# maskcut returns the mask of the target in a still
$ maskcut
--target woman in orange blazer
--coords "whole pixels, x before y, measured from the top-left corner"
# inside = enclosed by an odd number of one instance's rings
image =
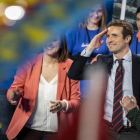
[[[14,81],[7,93],[7,97],[9,101],[12,105],[17,105],[16,109],[13,116],[9,126],[6,132],[7,138],[11,140],[15,138],[18,140],[40,140],[44,137],[44,140],[57,140],[59,132],[63,132],[64,129],[72,123],[75,111],[79,108],[81,102],[79,88],[79,82],[75,80],[72,80],[67,77],[67,73],[72,62],[68,57],[68,53],[65,41],[58,37],[49,43],[43,48],[44,52],[38,55],[17,70],[17,72],[14,78]]]

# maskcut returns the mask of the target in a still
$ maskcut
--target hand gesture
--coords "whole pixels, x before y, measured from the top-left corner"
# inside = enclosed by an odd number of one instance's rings
[[[127,115],[130,110],[136,107],[138,107],[136,99],[134,96],[131,96],[131,98],[128,95],[123,98],[120,102],[120,104],[122,105],[122,107],[124,107],[125,113]],[[131,99],[132,98],[132,99]]]
[[[67,105],[66,104],[64,101],[60,101],[59,100],[55,101],[50,101],[52,104],[50,108],[50,112],[55,113],[56,113],[62,110],[62,109],[65,110]]]
[[[9,96],[10,101],[12,105],[16,105],[18,102],[20,95],[19,88],[17,87],[16,86],[15,90],[10,91]]]
[[[95,49],[101,48],[100,47],[103,43],[104,41],[100,39],[107,33],[108,29],[105,29],[105,30],[95,36],[94,37],[91,41],[89,45],[87,46],[86,50],[93,51]]]

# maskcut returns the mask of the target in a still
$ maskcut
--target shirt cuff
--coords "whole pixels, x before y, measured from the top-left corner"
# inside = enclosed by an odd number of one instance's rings
[[[66,104],[67,105],[65,110],[62,109],[63,112],[66,112],[68,109],[68,102],[64,99],[65,100],[61,100],[64,101]]]
[[[81,53],[80,55],[86,57],[90,57],[90,56],[92,53],[92,51],[87,51],[89,50],[84,49]]]

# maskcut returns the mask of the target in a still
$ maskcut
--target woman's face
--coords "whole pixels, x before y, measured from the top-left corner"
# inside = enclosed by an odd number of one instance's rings
[[[140,30],[140,13],[137,13],[136,18],[136,22],[138,30],[139,32]]]
[[[58,51],[60,48],[60,46],[61,42],[60,37],[57,37],[51,41],[47,41],[49,42],[44,46],[46,47],[43,47],[43,49],[45,53],[46,54],[50,56],[56,56],[58,52]]]
[[[97,25],[97,23],[98,25],[100,20],[101,20],[103,12],[102,10],[103,10],[100,4],[98,4],[94,6],[91,10],[89,14],[88,21],[89,22],[90,22]]]

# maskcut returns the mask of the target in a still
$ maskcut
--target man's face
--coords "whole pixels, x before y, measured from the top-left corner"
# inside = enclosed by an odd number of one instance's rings
[[[123,52],[127,45],[125,44],[129,44],[128,43],[126,39],[123,39],[123,35],[122,34],[123,28],[121,27],[116,26],[112,26],[108,28],[107,37],[107,38],[106,42],[110,52],[115,53],[113,54],[117,54]]]

